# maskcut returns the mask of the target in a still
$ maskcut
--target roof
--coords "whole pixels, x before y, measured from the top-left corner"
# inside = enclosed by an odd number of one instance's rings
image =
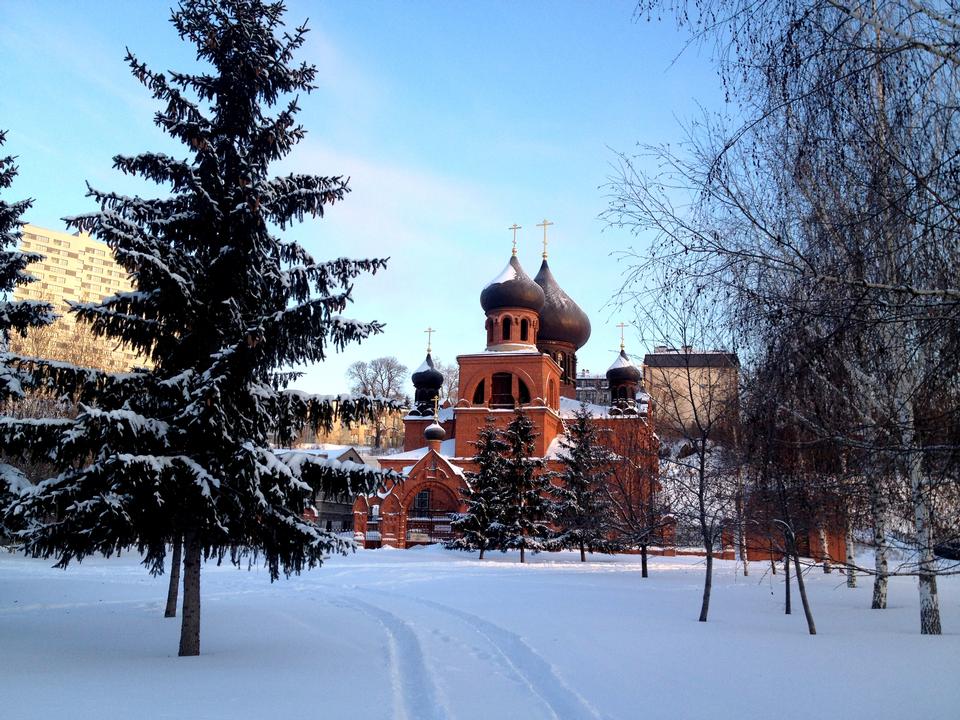
[[[712,351],[690,352],[670,351],[672,352],[650,353],[645,355],[643,365],[650,367],[663,367],[667,368],[676,367],[684,368],[689,367],[739,368],[739,359],[736,354],[724,351]]]
[[[429,451],[429,446],[424,446],[406,452],[388,455],[385,459],[394,460],[418,460],[425,456]],[[451,438],[441,442],[440,447],[440,455],[446,457],[453,457],[455,453],[455,439]]]

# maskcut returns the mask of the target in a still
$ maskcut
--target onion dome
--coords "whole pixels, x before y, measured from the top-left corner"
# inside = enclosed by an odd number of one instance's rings
[[[414,372],[412,376],[413,386],[418,390],[438,390],[442,387],[444,380],[442,373],[435,369],[431,354],[428,352],[424,361]]]
[[[540,286],[529,277],[522,268],[515,254],[501,273],[490,282],[482,291],[480,300],[482,308],[488,313],[499,308],[515,307],[524,308],[539,312],[544,305],[544,293]]]
[[[630,360],[624,349],[621,349],[620,353],[617,358],[605,374],[610,384],[639,383],[642,379],[642,373]]]
[[[446,436],[446,433],[442,426],[435,420],[435,421],[426,427],[424,431],[424,436],[427,441],[443,441]]]
[[[561,342],[571,344],[577,349],[585,345],[591,335],[591,327],[589,319],[582,309],[564,292],[555,279],[545,257],[534,281],[542,288],[545,299],[540,315],[540,325],[538,333],[538,343]]]

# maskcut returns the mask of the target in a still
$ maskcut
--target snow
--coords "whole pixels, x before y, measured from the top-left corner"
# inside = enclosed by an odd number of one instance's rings
[[[613,364],[610,366],[609,370],[627,367],[636,367],[625,354],[621,352],[617,357]]]
[[[429,446],[425,446],[401,453],[397,453],[386,456],[390,460],[418,460],[425,456],[429,450]],[[455,452],[455,438],[451,438],[442,441],[440,445],[440,455],[446,457],[453,457]]]
[[[935,638],[920,636],[915,578],[890,578],[890,610],[870,611],[870,582],[862,578],[857,590],[844,587],[843,576],[812,570],[806,578],[820,635],[809,637],[799,606],[791,617],[782,614],[782,573],[772,577],[759,562],[745,579],[731,562],[717,561],[710,622],[697,623],[703,567],[699,558],[652,558],[649,579],[641,580],[638,556],[594,557],[582,565],[573,553],[544,553],[519,566],[516,553],[495,553],[481,564],[474,555],[430,547],[404,551],[363,551],[329,560],[324,567],[271,585],[264,569],[249,572],[209,562],[204,566],[201,657],[176,658],[179,620],[162,618],[167,577],[151,578],[133,555],[111,560],[92,558],[66,571],[50,569],[50,562],[0,554],[0,689],[4,717],[97,719],[182,717],[231,719],[306,716],[421,719],[550,718],[784,718],[955,718],[960,701],[955,662],[960,653],[960,577],[939,580],[944,626],[950,634]]]
[[[517,279],[517,273],[515,268],[512,263],[508,261],[508,262],[504,269],[492,280],[487,284],[484,288],[494,285]]]

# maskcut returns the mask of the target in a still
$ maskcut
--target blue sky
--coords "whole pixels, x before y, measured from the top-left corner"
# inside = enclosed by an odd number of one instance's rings
[[[288,23],[309,19],[312,30],[301,57],[319,65],[318,90],[303,99],[301,119],[310,134],[280,168],[351,176],[352,193],[321,220],[311,221],[289,231],[319,258],[391,256],[388,271],[358,282],[349,316],[386,322],[385,333],[309,369],[298,386],[317,393],[346,391],[345,368],[355,360],[394,354],[412,370],[423,360],[427,325],[436,328],[434,355],[445,361],[483,349],[485,336],[478,294],[510,258],[510,224],[519,223],[520,261],[532,277],[540,265],[540,220],[551,219],[550,265],[559,282],[590,316],[594,334],[579,354],[580,368],[605,371],[618,348],[617,322],[632,320],[633,311],[610,306],[625,267],[609,254],[646,240],[605,228],[598,216],[606,206],[604,186],[616,150],[630,150],[638,143],[677,143],[683,140],[682,124],[704,107],[721,110],[723,95],[708,58],[684,47],[685,37],[668,21],[635,20],[632,2],[478,2],[289,2]],[[194,56],[167,21],[169,11],[163,2],[5,0],[0,25],[0,127],[8,128],[8,149],[19,156],[20,174],[9,197],[34,197],[29,222],[63,229],[62,216],[93,210],[84,185],[126,192],[150,190],[110,169],[112,154],[157,150],[185,154],[152,124],[153,102],[122,62],[126,45],[155,69],[190,69]],[[644,346],[628,337],[628,349],[642,354]]]

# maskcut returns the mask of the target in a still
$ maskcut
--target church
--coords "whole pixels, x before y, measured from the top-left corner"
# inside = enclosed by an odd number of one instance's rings
[[[547,459],[547,470],[559,470],[557,457],[565,425],[582,405],[576,399],[577,353],[591,338],[590,319],[562,288],[549,268],[546,249],[546,226],[552,223],[544,222],[544,250],[539,271],[531,280],[517,258],[515,224],[513,251],[504,268],[480,293],[485,350],[459,355],[459,399],[454,407],[439,407],[438,399],[444,376],[435,369],[429,345],[426,358],[413,374],[415,406],[404,418],[404,452],[380,457],[381,466],[405,475],[405,481],[383,487],[374,495],[358,497],[353,505],[355,539],[365,547],[387,546],[400,548],[452,539],[451,514],[466,510],[460,496],[466,482],[465,473],[476,470],[473,460],[478,431],[490,418],[502,430],[520,407],[536,426],[536,455]],[[657,477],[657,441],[652,423],[649,396],[643,391],[641,370],[632,362],[621,344],[621,352],[607,373],[611,400],[608,406],[588,405],[595,422],[604,430],[605,443],[639,457],[646,478]]]

